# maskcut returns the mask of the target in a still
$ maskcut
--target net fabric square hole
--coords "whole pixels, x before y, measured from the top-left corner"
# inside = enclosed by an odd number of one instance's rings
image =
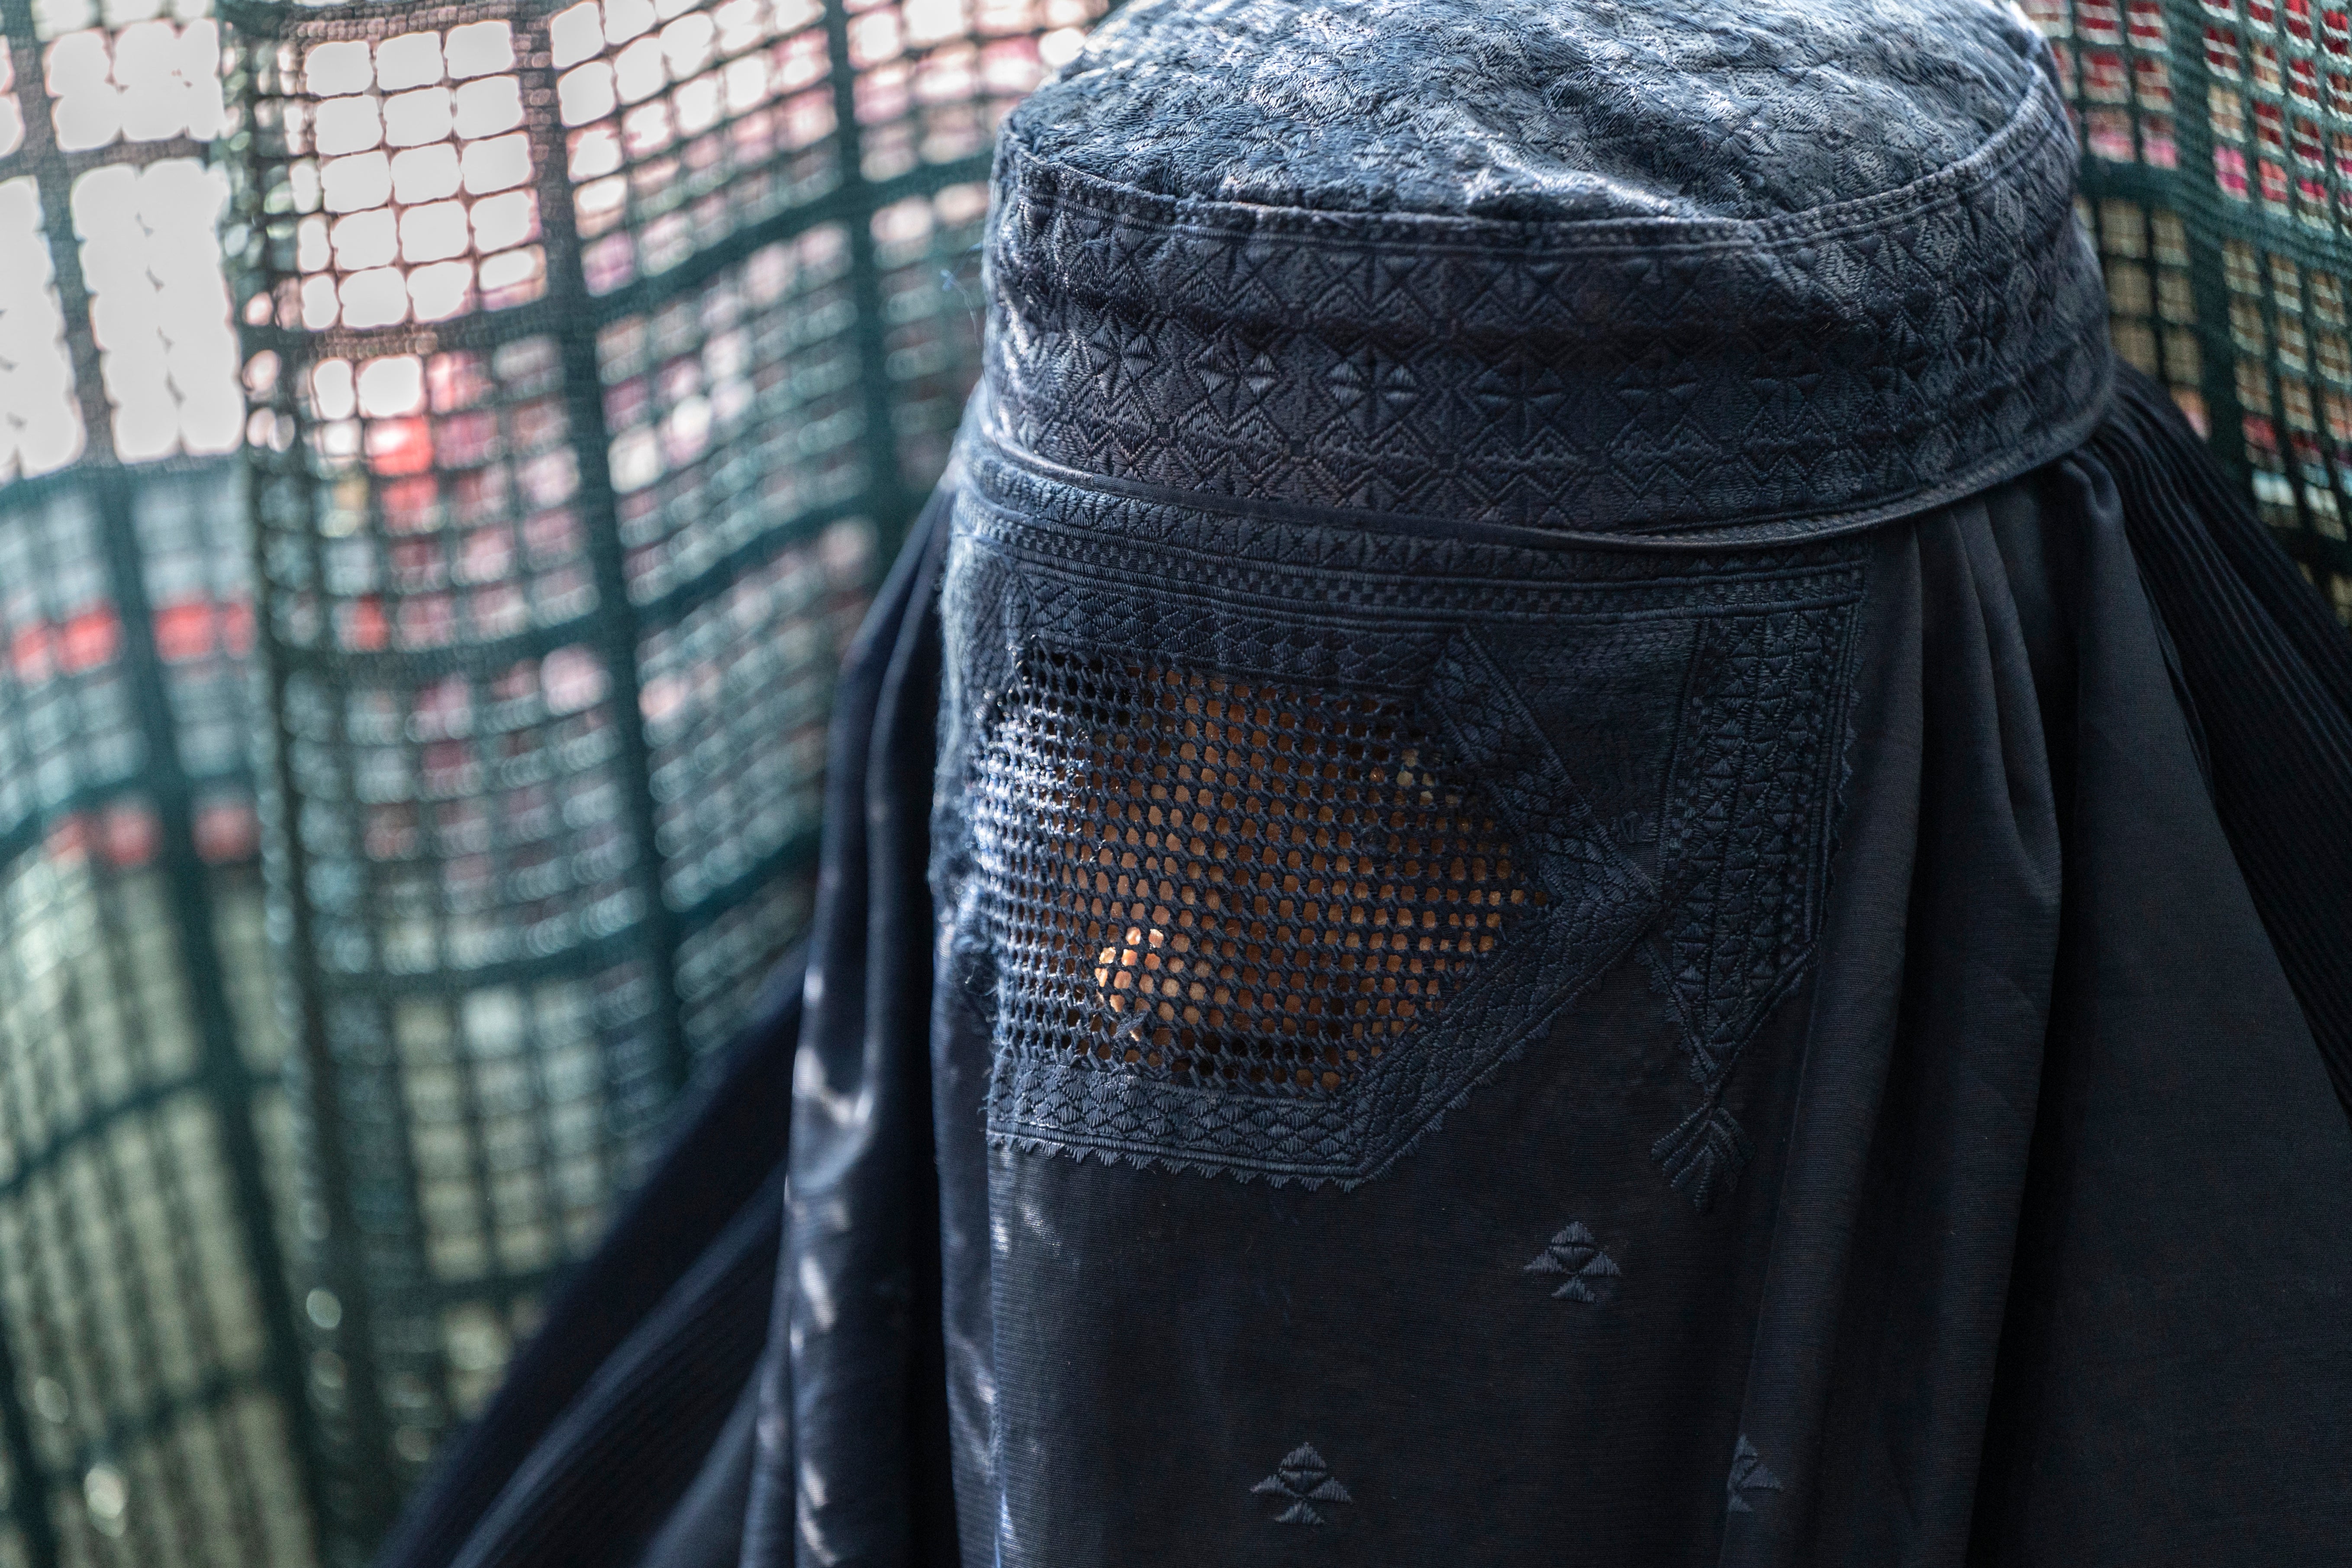
[[[1017,1053],[1244,1093],[1327,1097],[1342,1091],[1409,1033],[1437,1016],[1521,917],[1544,903],[1501,827],[1396,700],[1159,666],[1146,668],[1050,653],[1030,658],[978,763],[972,793],[982,868],[989,885],[999,973],[999,1041]]]
[[[280,326],[366,331],[507,308],[543,297],[547,280],[534,184],[538,164],[509,24],[496,18],[374,39],[334,37],[299,48],[288,43],[263,73],[253,111],[265,137],[263,164],[277,302],[260,307],[256,325],[274,310]]]

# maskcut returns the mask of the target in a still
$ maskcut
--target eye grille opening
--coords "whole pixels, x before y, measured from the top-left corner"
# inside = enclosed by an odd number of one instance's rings
[[[1089,1066],[1262,1093],[1329,1094],[1368,1068],[1401,1037],[1435,1016],[1521,918],[1543,902],[1498,826],[1394,700],[1190,671],[1045,656],[1029,660],[979,762],[973,807],[998,949],[1001,1022],[1015,1049],[1056,1053]]]

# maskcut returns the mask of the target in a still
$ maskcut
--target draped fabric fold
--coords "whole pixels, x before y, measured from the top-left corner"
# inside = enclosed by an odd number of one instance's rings
[[[924,881],[939,673],[939,625],[933,608],[945,496],[927,506],[845,664],[832,736],[818,915],[811,939],[806,1021],[795,1055],[793,1144],[782,1264],[776,1279],[774,1351],[764,1369],[743,1561],[786,1562],[799,1549],[845,1561],[938,1561],[952,1533],[940,1367],[938,1212],[926,1037],[932,929]]]
[[[628,1563],[692,1478],[762,1349],[766,1283],[772,1279],[782,1224],[781,1178],[791,1100],[790,1058],[803,1018],[801,954],[791,955],[769,977],[751,1025],[702,1092],[682,1110],[670,1145],[601,1245],[551,1303],[543,1325],[484,1413],[436,1467],[376,1560],[386,1568],[422,1568],[460,1561],[488,1564]]]
[[[2093,443],[2114,477],[2129,540],[2165,627],[2223,824],[2275,947],[2321,1047],[2338,1096],[2352,1109],[2352,968],[2343,961],[2343,938],[2352,910],[2352,658],[2342,626],[2288,561],[2243,500],[2198,450],[2179,415],[2154,384],[2132,376],[2123,382],[2124,406]]]

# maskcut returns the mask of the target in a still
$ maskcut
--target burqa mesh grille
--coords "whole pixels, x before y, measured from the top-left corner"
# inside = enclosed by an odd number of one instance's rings
[[[1277,1094],[1328,1094],[1369,1068],[1395,1038],[1440,1011],[1522,912],[1544,898],[1514,866],[1512,847],[1396,703],[1168,668],[1126,669],[1050,657],[1025,668],[976,776],[976,828],[1003,956],[1000,998],[1013,1050],[1067,1054],[1094,1068]]]
[[[1076,43],[1102,0],[587,0],[572,5],[0,0],[0,1564],[356,1562],[443,1436],[488,1395],[551,1275],[589,1246],[697,1062],[725,1038],[805,909],[833,665],[910,511],[940,470],[977,355],[973,257],[996,119]],[[2084,135],[2083,217],[2104,254],[2118,351],[2165,382],[2315,582],[2352,617],[2352,22],[2308,0],[2035,0]],[[1356,915],[1513,918],[1519,874],[1486,826],[1407,781],[1418,741],[1394,716],[1328,710],[1312,691],[1204,693],[1175,671],[1060,671],[1039,687],[1038,743],[1106,744],[1079,708],[1200,700],[1229,793],[1151,888],[1108,893],[1094,926],[1035,933],[1041,1027],[1067,1050],[1149,1070],[1264,1073],[1311,1095],[1370,1051],[1402,1008],[1441,1007],[1476,934],[1373,961],[1347,942]],[[1109,747],[1066,835],[1013,868],[1030,880],[1068,879],[1164,831],[1174,764]],[[1261,893],[1276,823],[1349,889],[1294,912],[1266,952],[1209,900]],[[1393,844],[1327,843],[1317,758],[1377,752],[1378,814],[1427,816]]]
[[[977,355],[973,251],[996,120],[1077,41],[1098,0],[278,5],[0,0],[0,1564],[359,1562],[441,1438],[488,1396],[551,1274],[589,1247],[697,1063],[727,1037],[806,910],[834,666],[911,510],[940,472]]]

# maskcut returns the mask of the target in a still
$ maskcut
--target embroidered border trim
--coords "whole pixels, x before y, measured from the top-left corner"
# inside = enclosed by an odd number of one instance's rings
[[[2009,124],[1969,159],[1882,196],[1767,221],[1535,223],[1309,212],[1153,197],[1040,159],[1009,137],[999,157],[987,243],[992,288],[979,431],[1004,453],[1164,495],[1269,499],[1381,514],[1517,524],[1568,534],[1794,538],[1927,509],[2029,470],[2079,445],[2104,413],[2111,378],[2103,280],[2071,210],[2076,149],[2055,89],[2037,72]]]

